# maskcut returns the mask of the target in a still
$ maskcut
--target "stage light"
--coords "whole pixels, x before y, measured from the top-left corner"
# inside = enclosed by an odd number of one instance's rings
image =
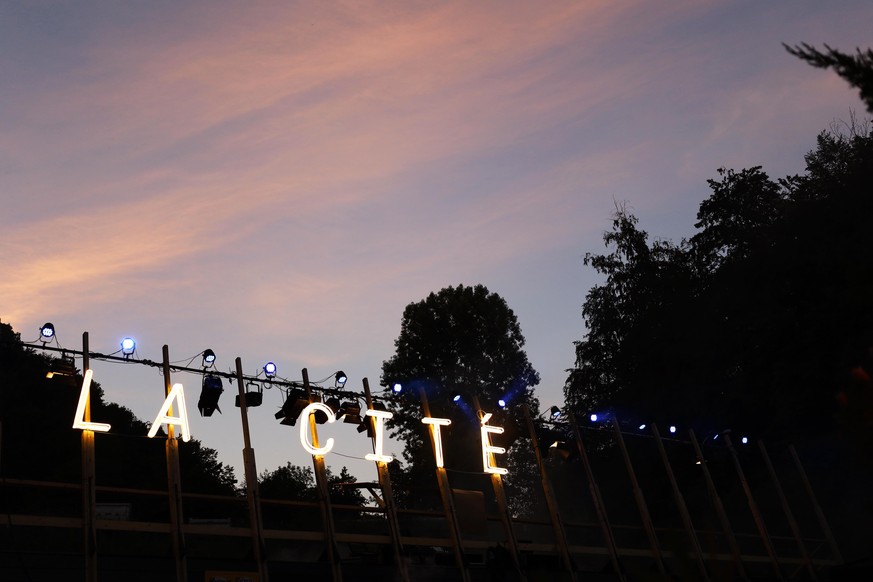
[[[361,424],[362,420],[360,413],[361,408],[359,403],[350,401],[342,403],[339,410],[339,414],[343,419],[343,423],[356,424]]]
[[[640,429],[638,430],[643,430],[645,429],[647,425],[644,423],[642,424],[640,424],[638,428]]]
[[[669,428],[669,432],[672,434],[675,434],[677,430],[676,426],[675,425],[671,425]]]
[[[338,398],[334,397],[330,397],[324,402],[333,412],[335,414],[340,410],[341,404]]]
[[[244,394],[244,397],[247,408],[261,406],[263,399],[263,388],[258,384],[250,382],[246,384],[246,390]],[[240,408],[240,397],[238,393],[235,398],[235,406]]]
[[[561,415],[561,410],[557,406],[553,406],[549,409],[550,417],[553,420],[557,420]]]
[[[402,390],[402,384],[398,382],[393,384],[392,389],[394,393],[400,393]]]
[[[748,444],[748,438],[746,437],[742,437],[741,440],[742,444]]]
[[[590,421],[593,422],[597,422],[598,418],[598,416],[596,413],[592,413],[590,416]]]
[[[122,354],[126,357],[128,357],[134,353],[136,348],[136,343],[134,339],[129,337],[125,337],[121,342],[121,348]]]
[[[451,400],[456,403],[460,401],[461,399],[461,395],[459,392],[455,391],[451,393]]]
[[[500,407],[505,409],[507,406],[507,402],[504,398],[500,398],[498,401],[498,404]]]
[[[342,371],[338,371],[335,375],[335,388],[342,388],[346,382],[347,378],[346,374]]]
[[[52,323],[46,322],[40,329],[40,340],[44,343],[50,343],[55,337],[55,329]]]
[[[66,376],[72,378],[76,375],[77,371],[73,357],[67,357],[65,353],[63,353],[60,359],[51,359],[50,368],[46,375],[46,378],[50,379],[56,376]]]
[[[215,361],[216,357],[214,351],[210,349],[205,349],[202,355],[203,359],[202,364],[204,368],[212,367]]]
[[[289,391],[288,395],[280,411],[275,414],[275,418],[280,420],[282,425],[294,426],[300,414],[309,403],[303,390],[296,389]]]
[[[276,376],[277,372],[277,368],[276,364],[271,361],[264,364],[263,370],[267,378],[272,378]]]
[[[202,388],[198,403],[198,408],[200,412],[201,416],[208,417],[212,416],[215,410],[221,413],[218,403],[219,398],[223,391],[223,387],[221,378],[213,375],[206,375],[203,377]]]

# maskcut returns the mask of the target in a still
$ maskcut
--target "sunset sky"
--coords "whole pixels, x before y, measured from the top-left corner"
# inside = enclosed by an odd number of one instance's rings
[[[831,45],[845,51],[873,46],[873,2],[861,1],[560,2],[2,2],[0,14],[0,317],[30,342],[46,320],[55,323],[62,346],[81,349],[81,332],[89,331],[93,350],[112,353],[126,334],[138,339],[137,357],[159,360],[163,343],[181,364],[208,347],[216,351],[220,370],[230,370],[237,355],[250,375],[271,359],[285,378],[298,381],[305,366],[314,380],[343,369],[356,390],[365,376],[378,388],[381,363],[392,355],[404,306],[448,285],[481,283],[506,299],[521,323],[529,358],[543,378],[537,390],[542,405],[561,404],[565,370],[573,364],[573,342],[585,334],[580,305],[598,277],[581,263],[585,252],[600,252],[615,204],[627,204],[651,236],[675,239],[692,234],[695,212],[718,168],[763,165],[773,178],[800,171],[818,132],[864,108],[855,91],[833,73],[811,68],[782,49],[781,42]],[[143,421],[153,419],[161,403],[162,379],[153,369],[97,362],[93,368],[109,399],[131,408]],[[282,399],[275,389],[251,415],[259,469],[273,469],[288,461],[309,466],[295,433],[272,418]],[[188,392],[193,434],[241,472],[239,416],[229,392],[222,399],[224,415],[202,420],[196,412],[199,377],[179,375]],[[369,442],[343,427],[333,427],[338,453],[326,459],[335,470],[346,464],[363,480],[376,478],[372,464],[354,460],[369,451]]]

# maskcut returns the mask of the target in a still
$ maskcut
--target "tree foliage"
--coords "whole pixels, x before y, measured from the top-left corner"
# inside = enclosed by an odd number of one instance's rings
[[[288,462],[285,466],[279,467],[273,471],[263,471],[259,477],[259,494],[264,498],[307,501],[317,501],[317,495],[314,476],[312,468],[302,467]],[[340,504],[363,506],[365,499],[358,489],[346,486],[354,483],[358,480],[343,466],[339,474],[334,475],[328,467],[326,470],[328,486],[332,502]]]
[[[868,126],[855,126],[844,132],[834,130],[820,134],[816,149],[806,156],[806,173],[774,181],[759,167],[737,171],[720,169],[718,179],[708,181],[712,194],[701,203],[693,237],[679,242],[650,241],[631,213],[620,207],[604,240],[610,252],[586,255],[585,262],[606,278],[588,293],[582,310],[589,332],[576,346],[576,364],[564,386],[567,400],[579,413],[610,406],[620,415],[669,420],[707,429],[744,426],[783,433],[827,426],[836,409],[834,397],[851,369],[873,343],[873,314],[868,305],[873,292],[873,263],[869,259],[873,203],[873,139]]]
[[[451,419],[452,425],[442,430],[446,468],[462,471],[482,472],[479,425],[472,400],[477,397],[483,409],[494,414],[491,424],[506,427],[511,436],[518,436],[521,423],[521,404],[526,403],[537,415],[538,405],[532,389],[539,381],[539,376],[529,362],[523,348],[525,341],[516,317],[503,298],[481,285],[445,287],[421,301],[409,304],[404,310],[400,334],[395,343],[396,353],[382,365],[382,381],[388,393],[393,382],[401,382],[404,388],[391,405],[395,415],[391,423],[392,435],[404,443],[404,457],[412,484],[432,482],[435,467],[429,435],[421,420],[423,413],[418,390],[423,390],[429,402],[432,416]],[[501,397],[511,402],[507,410],[500,409],[497,403]],[[460,394],[460,402],[453,402],[452,395]]]
[[[855,55],[846,54],[836,50],[824,43],[824,53],[805,42],[800,45],[793,47],[783,44],[788,52],[804,60],[811,65],[819,68],[832,69],[854,87],[859,89],[860,95],[868,110],[873,114],[873,50],[869,49],[863,52],[858,48]]]
[[[75,482],[81,479],[81,446],[80,431],[71,429],[82,383],[81,375],[46,378],[46,374],[59,360],[42,354],[23,344],[9,325],[0,323],[0,418],[3,428],[3,475],[24,478]],[[164,440],[147,438],[148,426],[127,408],[105,400],[99,383],[92,382],[90,395],[93,418],[112,424],[111,432],[104,434],[98,433],[95,441],[97,481],[102,485],[162,489],[167,487]],[[193,439],[189,443],[179,442],[182,487],[185,491],[232,495],[236,494],[236,479],[232,468],[218,461],[216,451]]]

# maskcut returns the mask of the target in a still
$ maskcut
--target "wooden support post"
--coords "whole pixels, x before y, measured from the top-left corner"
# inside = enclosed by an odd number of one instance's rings
[[[759,440],[758,445],[765,463],[768,473],[777,493],[785,515],[803,561],[806,566],[812,580],[817,582],[818,576],[812,563],[810,556],[805,547],[798,524],[791,509],[763,441]]]
[[[514,568],[519,581],[524,582],[527,580],[526,576],[521,565],[520,553],[514,531],[504,486],[501,475],[496,473],[491,473],[490,478],[498,508],[499,513],[506,537],[506,542],[509,547],[509,552],[512,559]],[[474,408],[477,414],[477,418],[481,420],[484,416],[478,397],[475,393],[472,398]],[[493,453],[489,453],[490,462],[492,466],[496,465]]]
[[[376,461],[378,477],[382,496],[382,505],[388,522],[395,562],[402,581],[406,582],[410,580],[402,543],[396,508],[387,463],[380,461]],[[372,397],[367,377],[362,379],[366,403],[368,409],[372,409]],[[375,434],[371,439],[375,451]]]
[[[758,507],[755,501],[741,465],[736,451],[728,433],[724,433],[723,437],[726,443],[734,464],[743,489],[746,496],[749,508],[751,512],[760,536],[769,557],[776,579],[780,580],[784,580],[775,550]]]
[[[749,580],[742,562],[741,553],[725,510],[708,468],[695,434],[693,430],[689,430],[689,435],[700,465],[702,469],[710,498],[719,520],[728,543],[737,571],[737,575],[743,580]]]
[[[830,527],[820,506],[796,451],[794,445],[789,445],[789,451],[794,461],[796,467],[801,477],[801,480],[813,506],[817,518],[831,549],[832,554],[835,560],[839,563],[843,563],[843,558]]]
[[[584,442],[575,417],[572,412],[568,412],[568,417],[573,430],[578,450],[585,470],[590,492],[597,516],[611,560],[613,568],[620,582],[625,582],[626,578],[619,561],[617,547],[601,494],[593,472]]]
[[[97,582],[97,543],[96,520],[96,471],[95,438],[94,431],[85,429],[81,434],[82,466],[82,489],[84,536],[85,577],[87,582]],[[88,332],[84,332],[82,341],[83,345],[83,375],[90,368],[89,337]],[[87,397],[84,415],[84,422],[90,422],[91,418],[90,389]]]
[[[325,464],[323,455],[312,455],[316,482],[316,487],[321,513],[326,544],[334,582],[342,582],[342,572],[339,554],[336,542],[336,534]],[[312,445],[316,448],[320,446],[318,441],[317,426],[314,415],[310,414],[308,419],[301,419],[301,422],[308,421],[310,430]],[[308,371],[305,367],[302,371],[305,390],[310,403],[315,402],[315,397],[311,389],[308,375]]]
[[[665,468],[679,513],[695,554],[699,571],[703,579],[708,581],[710,579],[703,556],[699,541],[695,530],[683,496],[679,488],[657,426],[653,422],[652,430],[658,450]]]
[[[618,419],[613,417],[612,422],[617,441],[625,463],[632,486],[635,499],[646,534],[649,541],[651,550],[659,571],[663,576],[667,577],[667,571],[665,566],[654,526],[647,507],[643,493],[640,487],[624,441],[623,436]]]
[[[258,475],[256,467],[255,456],[251,443],[248,419],[248,412],[245,383],[242,369],[241,358],[237,357],[235,361],[238,389],[239,405],[242,423],[244,442],[243,454],[246,488],[252,543],[259,576],[259,582],[269,582],[268,570],[266,558],[266,550],[263,532],[263,518],[259,494]]]
[[[445,468],[436,466],[436,476],[446,519],[448,523],[450,536],[457,566],[464,582],[470,582],[471,578],[463,552],[463,546],[452,493]],[[419,386],[418,391],[425,417],[431,417],[428,399],[423,387]],[[438,444],[434,425],[429,425],[428,429],[430,434],[435,458]]]
[[[554,533],[556,548],[561,557],[564,567],[571,579],[575,582],[577,578],[574,565],[570,554],[564,526],[558,510],[557,504],[540,450],[533,422],[527,405],[523,403],[522,408],[528,429],[541,478],[541,482]]]
[[[167,424],[167,437],[165,447],[167,468],[170,515],[170,527],[173,551],[175,560],[177,582],[187,582],[187,568],[186,549],[183,526],[184,522],[181,489],[181,483],[179,462],[178,443],[175,437],[173,424]],[[171,389],[170,363],[168,346],[164,345],[162,349],[163,361],[164,393],[165,398],[170,395]],[[173,416],[172,405],[167,412],[167,416]]]

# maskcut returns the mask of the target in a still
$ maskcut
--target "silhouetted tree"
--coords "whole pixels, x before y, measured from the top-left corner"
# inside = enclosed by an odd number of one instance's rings
[[[713,194],[700,204],[696,235],[677,244],[666,241],[651,242],[631,214],[620,208],[604,239],[611,253],[586,255],[585,262],[607,278],[589,291],[582,309],[589,332],[576,346],[576,365],[565,384],[566,401],[581,413],[609,405],[617,414],[675,421],[707,429],[746,426],[760,432],[807,432],[831,427],[836,408],[835,394],[873,342],[873,314],[868,306],[873,287],[873,265],[868,256],[873,240],[870,227],[873,207],[873,139],[868,126],[851,126],[847,132],[836,130],[820,134],[816,149],[806,156],[806,173],[773,182],[759,167],[739,171],[719,170],[720,179],[708,181]]]
[[[24,345],[9,325],[0,323],[0,418],[3,430],[2,470],[4,475],[24,478],[76,482],[81,478],[81,432],[72,428],[82,382],[81,374],[58,376],[48,380],[45,375],[59,360],[39,353],[34,348]],[[104,400],[102,387],[96,382],[92,382],[90,395],[93,419],[113,425],[109,434],[98,433],[95,438],[97,481],[101,485],[164,489],[167,485],[164,443],[161,438],[147,439],[148,427],[127,408]],[[187,491],[234,495],[236,480],[232,468],[218,461],[216,451],[193,439],[189,443],[180,442],[180,465],[183,489]]]
[[[404,389],[390,402],[395,415],[390,424],[392,435],[404,443],[404,456],[412,487],[433,485],[434,460],[429,435],[421,420],[423,415],[418,390],[423,388],[429,401],[432,416],[451,419],[452,425],[442,430],[445,459],[447,469],[482,473],[480,424],[472,405],[474,395],[484,410],[495,415],[489,424],[506,427],[508,439],[494,437],[494,441],[508,445],[522,428],[520,405],[526,403],[536,416],[539,405],[532,390],[540,377],[530,364],[523,349],[524,338],[515,315],[504,299],[481,285],[447,287],[419,302],[409,304],[404,310],[400,334],[395,342],[396,352],[382,367],[382,381],[390,395],[392,383],[401,382]],[[522,454],[523,444],[511,450],[508,458],[499,460],[501,465],[510,467],[510,479],[519,483],[528,464],[514,472],[514,455]],[[506,411],[497,406],[501,397],[509,402]]]
[[[782,43],[788,52],[804,60],[813,66],[820,68],[832,68],[839,75],[860,91],[860,95],[869,112],[873,113],[873,50],[869,49],[863,52],[858,48],[855,55],[846,54],[836,50],[824,43],[825,52],[823,52],[806,43],[792,47]]]

